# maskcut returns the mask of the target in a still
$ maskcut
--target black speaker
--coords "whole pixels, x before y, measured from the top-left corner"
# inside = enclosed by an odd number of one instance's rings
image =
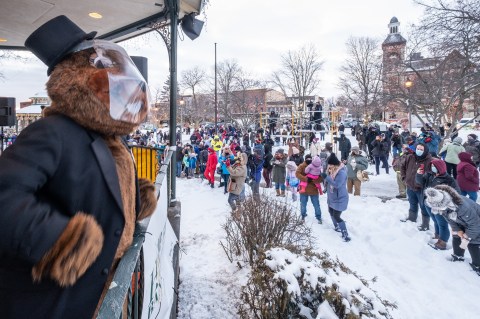
[[[131,56],[131,58],[134,63],[146,81],[148,82],[148,60],[146,57],[138,56]]]
[[[181,21],[181,26],[183,31],[191,40],[195,40],[200,34],[203,27],[204,22],[195,18],[195,13],[190,13],[192,14],[186,15],[184,16]]]
[[[15,98],[7,97],[0,97],[0,126],[14,126],[16,122],[15,103]]]

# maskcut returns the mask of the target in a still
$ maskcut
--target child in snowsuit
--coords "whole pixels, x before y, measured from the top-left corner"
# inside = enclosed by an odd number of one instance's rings
[[[311,178],[313,180],[317,179],[321,174],[322,172],[322,162],[320,158],[321,157],[315,156],[312,161],[312,163],[308,165],[305,169],[305,173],[307,174],[307,178]],[[308,182],[305,182],[301,181],[300,184],[300,191],[298,192],[302,193],[305,192]],[[320,183],[315,183],[315,185],[319,191],[320,195],[324,194],[323,193],[322,188]]]
[[[297,200],[297,189],[300,181],[296,176],[297,165],[296,165],[294,161],[288,161],[286,165],[286,183],[287,187],[291,190],[292,194],[292,200],[295,201]]]

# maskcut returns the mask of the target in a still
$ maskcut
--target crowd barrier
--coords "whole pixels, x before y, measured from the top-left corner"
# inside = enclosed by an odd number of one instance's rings
[[[170,201],[169,194],[169,179],[167,178],[171,159],[174,150],[170,150],[167,154],[161,154],[159,149],[134,146],[132,152],[136,160],[138,177],[154,179],[157,195],[157,205],[155,213],[149,218],[137,224],[132,245],[121,259],[116,271],[112,282],[100,308],[97,318],[119,319],[124,318],[174,318],[176,314],[179,262],[178,228],[175,232],[167,215]],[[178,221],[174,227],[179,227]],[[161,155],[165,155],[162,162]]]

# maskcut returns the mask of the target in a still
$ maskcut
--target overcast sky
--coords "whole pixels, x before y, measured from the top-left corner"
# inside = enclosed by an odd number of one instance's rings
[[[199,38],[193,41],[186,37],[178,42],[178,79],[183,71],[198,65],[208,71],[213,70],[214,60],[214,43],[217,42],[217,63],[227,60],[236,60],[243,69],[260,79],[268,79],[272,71],[279,69],[281,56],[290,50],[297,50],[305,45],[314,44],[325,63],[321,76],[321,83],[316,94],[327,98],[337,96],[340,92],[336,87],[338,79],[338,70],[345,57],[345,43],[350,36],[365,36],[377,38],[383,42],[389,32],[388,23],[394,15],[401,22],[400,31],[405,35],[409,25],[417,22],[422,13],[422,8],[414,4],[412,0],[338,0],[334,1],[312,0],[211,0],[206,10],[206,23]],[[33,57],[28,63],[16,61],[2,61],[0,67],[6,78],[0,81],[0,96],[15,97],[18,104],[39,92],[45,91],[46,66]],[[152,91],[156,88],[161,87],[167,78],[169,70],[167,50],[160,37],[153,33],[122,43],[130,55],[147,56],[149,65],[149,80]],[[179,31],[180,37],[184,35]]]

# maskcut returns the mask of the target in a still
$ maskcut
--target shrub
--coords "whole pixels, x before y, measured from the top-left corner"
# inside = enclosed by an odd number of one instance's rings
[[[361,318],[392,318],[388,309],[397,306],[379,298],[375,292],[368,287],[368,282],[362,279],[343,264],[330,258],[326,252],[319,254],[308,250],[298,251],[281,248],[273,248],[260,255],[254,267],[248,282],[242,289],[238,312],[241,318],[260,318],[265,319],[282,318],[344,318],[348,319]]]
[[[281,246],[294,246],[298,248],[311,248],[312,244],[312,239],[311,229],[305,225],[296,213],[294,208],[288,205],[284,202],[275,200],[267,196],[256,198],[249,196],[245,201],[240,204],[238,208],[226,222],[222,227],[226,231],[226,236],[225,240],[220,242],[230,262],[238,261],[245,262],[252,266],[255,262],[259,251],[266,250],[270,248]]]

